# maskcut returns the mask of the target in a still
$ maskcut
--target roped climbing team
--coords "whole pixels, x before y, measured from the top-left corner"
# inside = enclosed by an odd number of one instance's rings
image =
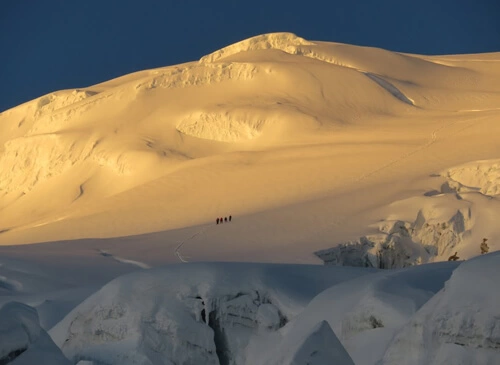
[[[219,218],[216,219],[216,224],[222,224],[224,222],[231,222],[232,218],[231,214],[229,217]]]

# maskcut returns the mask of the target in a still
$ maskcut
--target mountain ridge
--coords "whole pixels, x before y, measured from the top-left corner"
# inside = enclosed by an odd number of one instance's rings
[[[254,259],[265,260],[263,239],[293,250],[284,260],[315,261],[312,253],[364,235],[379,217],[360,217],[361,212],[383,210],[392,203],[434,190],[439,191],[446,178],[435,179],[429,176],[467,163],[498,158],[499,148],[495,138],[500,90],[500,54],[435,56],[408,55],[374,48],[307,40],[290,33],[274,33],[249,38],[187,63],[137,72],[89,87],[51,93],[0,114],[0,232],[0,245],[92,238],[109,238],[165,232],[167,241],[171,230],[203,227],[222,214],[244,217],[264,231],[261,236],[250,237],[233,251],[251,245]],[[224,237],[210,233],[199,237],[210,246],[228,249],[240,230],[248,231],[236,223]],[[440,197],[415,198],[411,222],[419,210]],[[273,226],[259,220],[271,219],[280,233],[270,239]],[[198,259],[213,256],[204,249]],[[469,168],[467,181],[476,179]],[[479,231],[469,237],[472,243]],[[494,186],[486,189],[497,194]]]

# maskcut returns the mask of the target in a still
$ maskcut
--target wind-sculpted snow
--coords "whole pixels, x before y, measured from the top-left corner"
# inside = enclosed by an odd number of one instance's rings
[[[427,191],[423,196],[410,198],[407,202],[395,202],[388,208],[392,218],[398,217],[398,210],[405,211],[408,206],[423,206],[417,211],[415,220],[408,221],[389,219],[372,225],[380,232],[361,237],[357,240],[342,243],[332,248],[320,250],[314,253],[328,265],[341,265],[383,268],[401,268],[430,262],[447,260],[451,256],[456,253],[461,260],[473,257],[480,253],[479,243],[490,235],[490,250],[496,250],[496,232],[490,227],[500,217],[497,198],[499,190],[499,160],[489,160],[475,161],[448,169],[440,174],[445,180],[437,190]],[[489,202],[486,206],[483,201]]]
[[[88,89],[86,90],[74,89],[76,90],[65,90],[45,95],[39,98],[26,103],[0,114],[0,145],[9,140],[25,136],[30,136],[55,132],[67,126],[72,119],[82,115],[109,95],[100,96],[98,91]]]
[[[386,221],[378,225],[380,233],[361,237],[359,240],[344,243],[332,248],[318,251],[314,253],[328,265],[338,265],[368,267],[387,269],[403,268],[433,261],[437,257],[447,258],[463,241],[463,237],[468,235],[472,226],[470,209],[458,209],[451,217],[440,217],[436,220],[432,215],[433,211],[419,210],[415,222],[393,221]]]
[[[459,259],[464,260],[475,256],[480,253],[479,245],[483,238],[490,239],[491,245],[490,250],[496,250],[497,233],[491,224],[500,218],[496,196],[499,188],[499,160],[488,160],[486,161],[476,161],[448,169],[439,175],[433,176],[441,181],[438,188],[426,192],[422,195],[391,203],[384,211],[390,217],[371,224],[377,232],[363,236],[358,239],[340,243],[333,247],[314,252],[326,265],[343,265],[389,269],[406,267],[429,262],[444,261],[456,253]],[[408,210],[415,212],[412,220],[396,218],[408,215]]]
[[[485,195],[494,196],[500,195],[500,160],[496,159],[492,160],[476,161],[451,168],[442,174],[449,179],[448,180],[447,187],[451,190],[461,193],[474,192],[478,191]]]
[[[0,169],[3,173],[0,183],[0,193],[8,194],[14,192],[19,192],[26,194],[37,185],[62,174],[84,163],[91,162],[94,167],[99,166],[112,171],[118,175],[124,175],[131,174],[159,158],[154,151],[150,151],[145,147],[141,149],[121,151],[109,147],[117,143],[116,139],[103,142],[91,135],[84,135],[77,139],[72,133],[55,133],[30,136],[19,138],[9,141],[5,145],[5,151],[0,157]],[[135,163],[137,159],[142,160],[142,166]]]
[[[458,264],[454,263],[439,263],[426,265],[400,270],[379,272],[375,274],[337,284],[324,291],[314,298],[300,314],[282,330],[282,337],[279,342],[276,353],[284,353],[298,341],[312,331],[319,322],[326,321],[332,329],[348,352],[354,363],[358,365],[375,364],[381,359],[391,339],[433,295],[443,288],[444,284]]]
[[[42,182],[53,176],[59,175],[74,164],[78,157],[83,151],[75,150],[78,146],[63,136],[52,134],[18,138],[10,141],[5,144],[5,151],[0,157],[0,169],[3,173],[0,182],[0,192],[4,191],[6,193],[21,189],[25,193],[29,192],[37,183]]]
[[[500,263],[500,253],[493,253],[466,261],[455,270],[443,289],[424,305],[393,339],[384,357],[382,364],[386,365],[403,363],[411,365],[460,364],[468,365],[479,364],[492,365],[500,363],[500,309],[498,305],[500,301],[500,292],[498,288],[498,279]]]
[[[333,284],[370,273],[365,270],[344,268],[336,269],[317,266],[235,264],[184,264],[149,270],[120,277],[105,286],[78,306],[49,332],[68,358],[75,362],[83,360],[109,364],[168,364],[175,363],[210,364],[245,364],[246,359],[245,349],[262,334],[275,332],[296,316],[312,297]]]
[[[201,58],[200,63],[211,63],[219,61],[222,58],[228,57],[238,53],[249,51],[275,49],[281,50],[287,53],[296,54],[299,46],[308,45],[314,45],[314,43],[310,42],[291,33],[271,33],[250,38],[226,47]]]
[[[51,113],[65,107],[79,102],[93,96],[97,94],[97,92],[88,90],[69,90],[67,91],[63,91],[46,95],[38,99],[37,106],[36,110],[33,117],[38,118],[43,115]]]
[[[10,302],[0,308],[0,364],[5,365],[9,364],[18,365],[48,364],[55,365],[69,365],[71,364],[64,356],[45,331],[40,326],[37,313],[35,309],[22,303]]]
[[[48,94],[2,113],[0,113],[0,128],[12,123],[14,125],[9,125],[6,131],[0,135],[0,142],[4,141],[2,137],[8,137],[13,133],[16,138],[16,128],[22,134],[28,131],[32,131],[41,130],[42,125],[49,124],[58,124],[54,121],[60,121],[60,115],[64,114],[67,120],[70,115],[75,113],[75,106],[82,110],[84,103],[96,101],[92,97],[100,93],[98,91],[81,89],[76,89],[72,90],[63,90]],[[33,124],[36,120],[36,125]]]
[[[280,51],[292,55],[311,59],[333,65],[355,70],[367,76],[395,97],[410,105],[428,106],[439,109],[448,107],[447,103],[437,103],[431,95],[435,94],[436,90],[427,90],[422,93],[421,86],[432,83],[440,88],[447,88],[451,86],[463,90],[463,94],[460,98],[466,100],[471,90],[478,90],[478,84],[488,84],[486,93],[481,96],[482,101],[486,101],[490,108],[495,108],[495,96],[490,83],[480,75],[472,70],[428,57],[417,58],[412,55],[402,54],[374,48],[347,46],[342,44],[330,44],[330,47],[323,47],[328,43],[322,42],[310,42],[291,33],[271,33],[250,38],[226,47],[201,58],[200,63],[205,64],[217,63],[234,59],[240,55],[250,52],[260,52],[268,50]],[[418,103],[396,85],[388,81],[388,77],[414,94],[418,100]],[[364,57],[361,55],[369,50],[370,56]],[[425,74],[421,74],[420,70],[425,70]]]
[[[254,139],[261,135],[262,131],[267,119],[267,115],[259,115],[258,110],[251,111],[239,110],[235,112],[222,111],[211,113],[194,113],[181,120],[176,129],[185,134],[200,138],[225,142],[236,142]]]
[[[299,365],[303,364],[316,365],[333,364],[354,365],[353,361],[342,345],[329,325],[327,321],[321,321],[302,339],[281,356],[280,360],[273,359],[272,362],[268,362],[269,365]]]
[[[243,81],[252,79],[259,71],[258,65],[250,63],[241,63],[236,63],[201,64],[191,63],[182,66],[170,67],[153,72],[153,77],[144,82],[139,83],[136,87],[137,90],[149,90],[159,88],[184,88],[198,86],[207,86],[225,81]]]

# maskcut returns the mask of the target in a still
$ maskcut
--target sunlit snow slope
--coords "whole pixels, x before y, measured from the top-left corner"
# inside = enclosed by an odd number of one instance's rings
[[[421,210],[428,220],[442,213],[448,220],[458,210],[471,209],[469,233],[463,237],[464,259],[478,254],[478,241],[488,236],[491,250],[499,249],[500,229],[487,224],[498,217],[500,138],[500,53],[446,56],[421,56],[327,42],[312,42],[288,33],[260,35],[224,48],[193,62],[135,73],[93,86],[53,93],[0,113],[0,246],[50,241],[142,235],[131,239],[142,245],[170,244],[167,255],[171,261],[177,260],[175,248],[182,244],[182,255],[193,260],[247,260],[300,262],[320,262],[312,253],[371,232],[380,220],[413,222]],[[233,215],[231,224],[215,226],[216,217]],[[453,201],[454,208],[437,212],[445,199]],[[139,257],[147,263],[154,263],[155,255]],[[449,247],[438,254],[447,257],[455,247]],[[454,180],[447,191],[440,187]]]

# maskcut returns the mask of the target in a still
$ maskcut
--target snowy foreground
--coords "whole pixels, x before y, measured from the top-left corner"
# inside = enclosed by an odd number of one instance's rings
[[[130,364],[246,364],[250,365],[307,364],[500,364],[500,253],[500,53],[440,56],[403,54],[380,49],[306,40],[288,32],[256,36],[216,51],[196,61],[133,73],[96,85],[51,93],[0,113],[0,364],[68,364],[91,365]],[[232,220],[218,225],[216,219],[232,216]],[[481,256],[481,242],[487,242],[486,254]]]
[[[39,324],[60,310],[66,298],[46,301],[33,307],[14,302],[4,305],[0,312],[0,363],[5,364],[237,364],[420,364],[498,364],[500,360],[500,292],[497,281],[500,264],[500,253],[493,253],[462,262],[435,263],[397,270],[379,270],[332,266],[220,263],[177,264],[149,270],[141,270],[114,279],[77,305],[46,333]]]

